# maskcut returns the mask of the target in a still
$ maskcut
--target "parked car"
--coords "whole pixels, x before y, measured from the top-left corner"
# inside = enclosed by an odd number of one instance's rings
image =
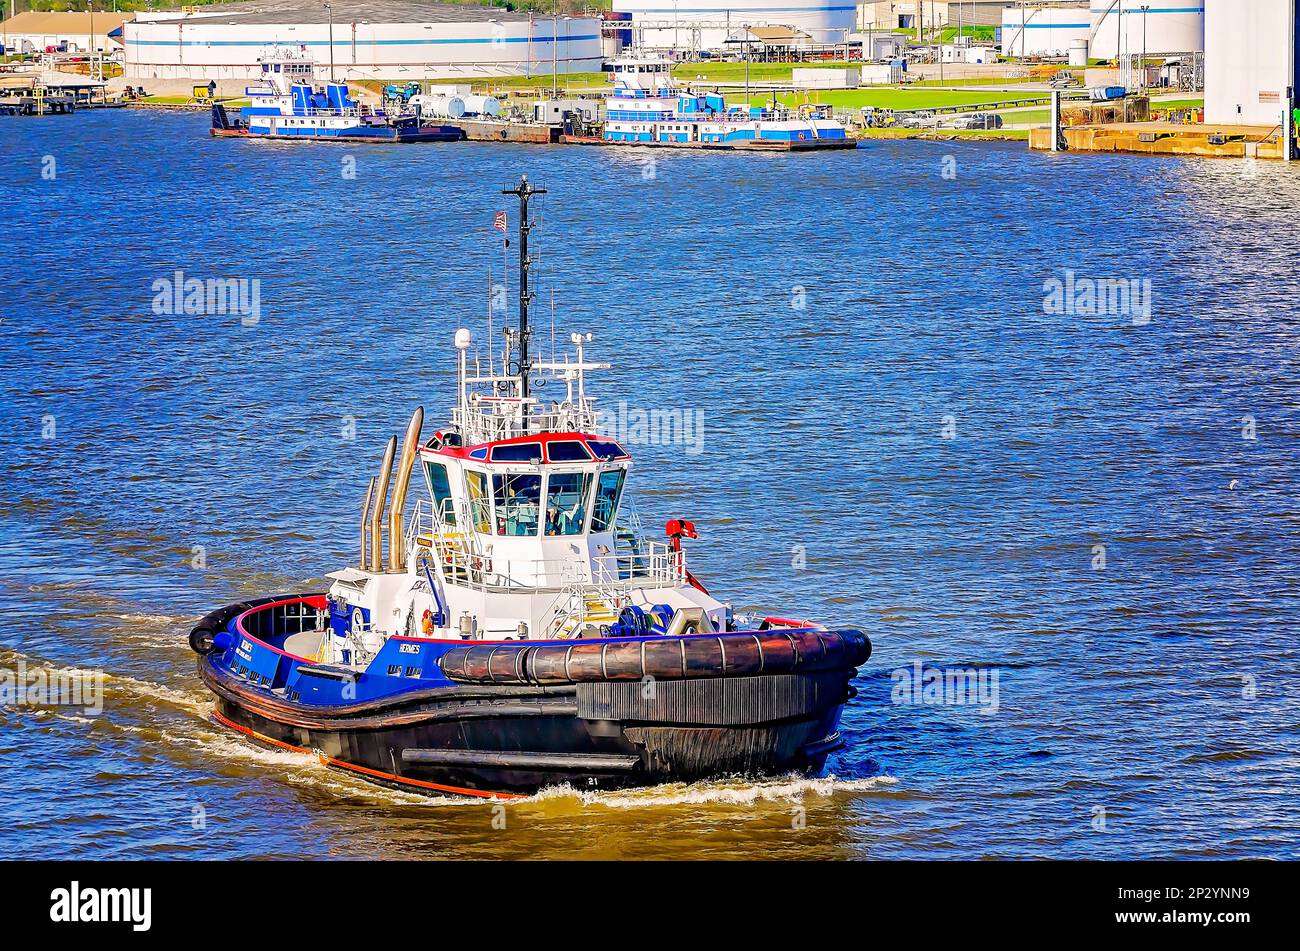
[[[1002,115],[992,112],[975,113],[957,117],[953,122],[952,128],[959,130],[993,130],[1002,128],[1004,121]]]

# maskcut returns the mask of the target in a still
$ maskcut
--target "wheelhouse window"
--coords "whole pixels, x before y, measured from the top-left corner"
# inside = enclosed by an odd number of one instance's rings
[[[545,534],[565,536],[578,535],[582,533],[586,522],[587,506],[592,480],[592,473],[552,473],[548,478],[545,530]]]
[[[602,532],[611,530],[614,524],[625,473],[625,469],[610,469],[601,473],[598,480],[593,508],[591,532]]]
[[[542,476],[530,473],[498,474],[493,476],[494,495],[496,508],[496,534],[509,536],[528,536],[537,534],[541,501]]]
[[[548,443],[547,448],[548,457],[551,462],[585,462],[590,461],[591,455],[581,441],[573,440],[556,440]]]
[[[588,446],[598,459],[603,460],[626,457],[627,453],[617,442],[606,440],[594,440],[588,440]]]
[[[491,534],[492,530],[487,478],[486,474],[471,470],[466,470],[466,485],[470,508],[470,516],[476,531],[485,534]]]
[[[522,443],[524,444],[501,445],[492,448],[490,458],[492,462],[540,462],[542,458],[542,451],[539,443]]]
[[[454,526],[456,522],[454,506],[447,468],[442,464],[431,462],[426,462],[425,466],[435,510],[446,524]]]

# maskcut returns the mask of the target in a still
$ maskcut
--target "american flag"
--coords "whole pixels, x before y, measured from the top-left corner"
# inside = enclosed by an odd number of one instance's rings
[[[507,219],[505,211],[500,211],[495,214],[493,227],[498,230],[504,233],[507,229]]]

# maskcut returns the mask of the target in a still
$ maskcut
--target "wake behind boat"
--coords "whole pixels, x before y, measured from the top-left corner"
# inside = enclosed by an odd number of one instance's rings
[[[425,123],[419,113],[391,115],[359,103],[351,98],[346,83],[330,82],[320,85],[313,83],[313,62],[304,56],[284,51],[277,51],[261,59],[261,78],[258,85],[245,88],[251,105],[240,109],[238,117],[231,117],[225,105],[220,103],[213,104],[211,134],[216,137],[241,137],[322,141],[400,143],[458,141],[464,136],[457,126]]]
[[[572,334],[573,356],[534,362],[529,325],[529,198],[540,193],[525,180],[507,193],[519,199],[519,324],[508,333],[499,371],[493,354],[486,373],[470,355],[471,332],[457,330],[458,397],[449,422],[423,439],[423,409],[413,413],[400,449],[393,436],[365,493],[357,565],[331,573],[328,592],[269,596],[220,608],[203,619],[189,634],[201,678],[216,696],[215,720],[261,743],[319,755],[324,763],[384,784],[432,793],[512,797],[557,784],[602,789],[741,775],[817,772],[842,741],[838,728],[843,705],[857,693],[849,683],[872,650],[863,632],[773,616],[744,617],[710,593],[688,568],[683,540],[697,537],[691,521],[669,520],[664,541],[648,540],[624,488],[633,462],[624,445],[599,432],[586,375],[609,366],[587,360],[588,335]],[[418,467],[426,494],[407,519],[408,490]],[[535,390],[545,380],[564,397],[543,404]]]

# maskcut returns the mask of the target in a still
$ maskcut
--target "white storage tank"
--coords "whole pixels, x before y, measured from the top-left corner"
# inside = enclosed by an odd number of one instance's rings
[[[1089,56],[1089,41],[1085,38],[1072,41],[1069,53],[1068,64],[1073,67],[1087,67]]]
[[[1203,52],[1205,48],[1205,0],[1180,0],[1176,3],[1154,3],[1149,0],[1092,0],[1092,28],[1090,36],[1090,57],[1097,59],[1113,60],[1117,54],[1117,44],[1122,55],[1140,55],[1145,51],[1149,55]]]
[[[429,117],[459,119],[466,115],[466,103],[460,96],[448,96],[414,95],[409,101],[409,105],[413,110],[418,108],[422,116]]]
[[[461,98],[465,115],[471,115],[497,117],[501,114],[501,104],[497,98],[483,95],[466,95]]]
[[[1092,15],[1084,4],[1066,6],[1059,4],[1049,5],[1003,7],[1002,12],[1002,56],[1067,56],[1074,41],[1087,39],[1092,27]],[[1097,4],[1103,0],[1092,0]]]

